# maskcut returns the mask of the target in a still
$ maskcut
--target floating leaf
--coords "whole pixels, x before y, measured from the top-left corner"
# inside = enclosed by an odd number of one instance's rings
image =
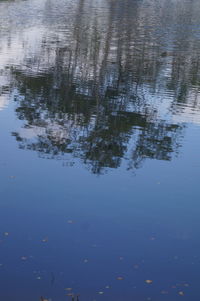
[[[73,220],[69,220],[67,221],[69,225],[70,224],[74,223]]]
[[[118,279],[116,280],[123,280],[124,278],[120,276],[116,278]]]
[[[179,291],[178,293],[180,296],[184,296],[184,292],[183,291]]]
[[[21,259],[22,260],[24,261],[28,259],[27,258],[26,256],[22,256]]]
[[[168,291],[163,290],[162,289],[161,294],[168,294]]]
[[[157,239],[153,236],[148,239],[152,241],[156,240]]]
[[[66,296],[74,296],[74,294],[72,293],[67,293]]]
[[[153,282],[154,281],[148,279],[144,281],[148,284],[152,284]]]

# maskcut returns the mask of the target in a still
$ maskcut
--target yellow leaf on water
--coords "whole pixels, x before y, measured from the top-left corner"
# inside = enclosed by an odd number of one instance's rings
[[[147,279],[149,280],[145,280],[146,283],[148,284],[152,284],[153,282],[154,281]]]

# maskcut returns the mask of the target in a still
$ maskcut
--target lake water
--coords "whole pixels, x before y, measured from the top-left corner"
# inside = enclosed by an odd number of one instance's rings
[[[174,301],[178,300],[197,301],[200,297],[199,285],[200,267],[200,61],[200,0],[28,0],[4,1],[0,0],[0,232],[0,301],[40,301],[44,299],[55,301],[70,301],[72,293],[79,296],[79,301]]]

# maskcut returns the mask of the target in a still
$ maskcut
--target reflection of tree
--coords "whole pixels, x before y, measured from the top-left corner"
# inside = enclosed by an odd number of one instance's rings
[[[160,122],[159,124],[149,124],[149,126],[143,129],[139,135],[137,142],[136,148],[134,150],[132,154],[132,163],[136,169],[138,168],[144,158],[150,158],[160,160],[171,160],[172,153],[175,152],[178,146],[178,137],[181,133],[181,128],[177,125],[171,125]],[[174,144],[175,141],[175,146]]]
[[[17,107],[16,112],[19,119],[25,120],[24,128],[18,133],[13,133],[19,142],[21,147],[38,151],[45,156],[56,157],[69,153],[81,158],[91,169],[95,173],[101,173],[107,167],[116,168],[120,165],[123,158],[129,159],[129,167],[139,168],[145,158],[164,160],[170,160],[179,145],[178,141],[181,131],[181,127],[159,117],[162,110],[156,102],[151,101],[152,96],[163,96],[170,94],[169,109],[174,110],[179,103],[187,102],[192,89],[199,89],[198,41],[191,39],[186,44],[190,33],[180,29],[170,33],[168,16],[177,22],[181,21],[181,17],[171,4],[164,0],[159,10],[155,0],[150,7],[139,1],[120,0],[106,2],[107,9],[102,11],[90,6],[90,0],[79,0],[73,18],[73,25],[63,24],[64,29],[61,37],[56,36],[55,41],[50,40],[48,36],[44,38],[38,55],[32,60],[26,61],[27,70],[14,69],[12,73],[18,90],[16,94]],[[158,30],[160,28],[165,32],[164,38]],[[152,18],[157,25],[152,24]],[[193,22],[191,17],[188,22]],[[163,11],[167,11],[166,17]]]
[[[139,99],[137,95],[133,92],[128,99],[126,93],[123,99],[124,91],[123,85],[121,82],[117,90],[113,90],[109,87],[105,92],[105,97],[99,101],[99,97],[95,98],[81,94],[78,84],[69,84],[73,82],[70,78],[64,85],[60,84],[59,90],[52,88],[55,84],[53,77],[55,72],[53,70],[52,75],[49,74],[36,78],[26,76],[16,71],[15,78],[18,84],[20,95],[24,95],[16,98],[18,105],[16,111],[18,118],[27,121],[23,129],[17,133],[13,133],[22,148],[34,150],[46,157],[51,158],[58,158],[68,153],[81,158],[90,168],[93,173],[101,173],[106,168],[115,168],[119,167],[123,158],[131,151],[132,154],[128,157],[129,165],[135,168],[139,167],[141,162],[146,158],[151,158],[163,160],[171,160],[171,154],[178,148],[178,135],[181,130],[179,126],[171,125],[156,119],[156,113],[145,106],[145,102],[143,98]],[[63,74],[62,76],[67,80],[67,75]]]

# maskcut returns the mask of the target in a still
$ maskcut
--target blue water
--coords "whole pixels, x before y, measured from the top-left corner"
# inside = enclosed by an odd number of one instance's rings
[[[74,1],[27,1],[0,1],[1,26],[0,40],[0,196],[0,301],[47,300],[57,301],[72,300],[67,294],[79,294],[80,301],[108,300],[113,301],[131,300],[174,301],[178,300],[197,301],[199,297],[200,243],[199,235],[200,221],[199,216],[200,138],[199,49],[200,39],[198,35],[200,8],[198,1],[129,1]]]

